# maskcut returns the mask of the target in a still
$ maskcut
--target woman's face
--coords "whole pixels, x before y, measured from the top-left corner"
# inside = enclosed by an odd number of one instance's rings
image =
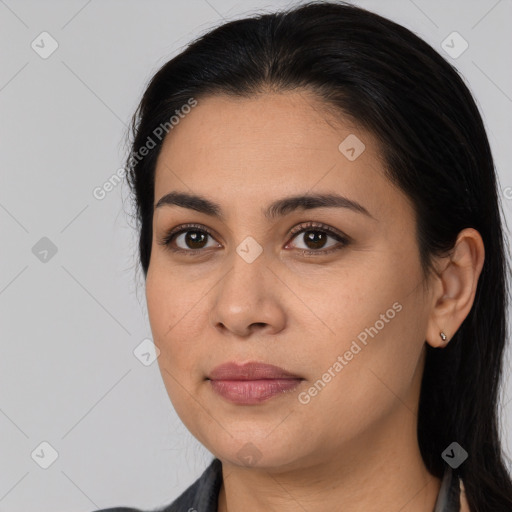
[[[216,456],[231,463],[290,468],[325,461],[341,451],[352,458],[380,442],[414,420],[423,365],[423,350],[429,317],[429,297],[424,296],[413,209],[409,200],[384,177],[375,139],[355,125],[334,121],[311,94],[295,92],[283,94],[268,94],[248,99],[209,97],[202,100],[171,130],[163,145],[156,167],[154,204],[170,192],[197,195],[217,205],[220,216],[167,202],[154,210],[151,259],[145,283],[151,329],[160,354],[158,359],[165,386],[177,413],[193,435]],[[301,378],[294,388],[255,403],[236,403],[217,393],[208,377],[217,365],[233,361],[241,364],[251,360],[276,365]],[[347,205],[275,209],[265,216],[270,204],[293,196],[340,195],[362,206],[369,214]],[[191,223],[166,246],[158,243],[171,229]],[[290,231],[309,221],[315,224],[292,235]]]

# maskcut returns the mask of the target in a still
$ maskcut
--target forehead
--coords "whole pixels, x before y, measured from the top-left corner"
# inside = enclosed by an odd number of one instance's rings
[[[164,141],[161,155],[174,159],[181,159],[183,153],[193,149],[194,153],[188,155],[188,159],[197,159],[205,156],[212,157],[212,150],[217,158],[226,157],[234,166],[233,157],[237,156],[243,161],[272,159],[278,155],[281,163],[285,160],[291,161],[300,160],[306,155],[312,156],[322,154],[337,158],[340,154],[338,148],[339,143],[348,135],[357,131],[361,134],[361,130],[351,123],[337,119],[321,101],[308,92],[282,92],[284,93],[262,94],[248,98],[242,98],[222,95],[203,98],[198,100],[198,104],[189,114],[184,116]],[[363,138],[368,139],[369,135],[365,134]],[[366,143],[373,143],[367,139]]]
[[[383,209],[406,207],[402,202],[407,201],[401,194],[385,177],[375,138],[352,122],[342,119],[309,92],[289,92],[276,94],[263,94],[249,98],[237,98],[225,96],[212,96],[198,100],[198,104],[174,126],[165,139],[157,162],[155,180],[155,203],[163,195],[173,190],[194,192],[243,204],[246,199],[259,198],[269,202],[273,197],[310,192],[339,192],[364,204],[375,215],[384,214]]]

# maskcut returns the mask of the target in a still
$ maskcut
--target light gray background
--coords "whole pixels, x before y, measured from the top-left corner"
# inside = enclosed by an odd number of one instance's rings
[[[284,1],[187,0],[169,1],[0,1],[0,109],[0,207],[1,241],[0,303],[1,320],[0,397],[0,512],[87,511],[124,504],[147,509],[169,503],[200,475],[212,455],[193,438],[175,414],[164,387],[156,362],[146,367],[132,352],[146,338],[151,338],[141,277],[136,278],[135,234],[125,212],[129,210],[127,186],[118,186],[100,201],[91,194],[123,165],[125,128],[147,82],[157,69],[195,36],[224,21],[254,12],[289,5]],[[444,54],[440,43],[455,30],[470,44],[458,59],[445,56],[462,71],[483,113],[499,173],[502,198],[509,226],[512,208],[511,144],[512,78],[510,62],[512,6],[510,0],[446,1],[417,0],[375,1],[356,2],[410,28]],[[512,454],[512,384],[508,350],[501,422],[506,453]],[[30,47],[43,30],[49,32],[60,46],[45,60]],[[58,252],[44,263],[31,250],[42,237],[50,238]],[[50,453],[39,445],[46,440],[58,453],[58,459],[46,470],[37,463]]]

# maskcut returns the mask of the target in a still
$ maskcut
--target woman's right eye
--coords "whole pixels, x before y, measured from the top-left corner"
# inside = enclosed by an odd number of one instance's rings
[[[187,225],[172,229],[158,242],[170,250],[177,253],[185,253],[190,255],[194,255],[202,251],[205,247],[209,248],[203,244],[209,237],[213,238],[213,236],[206,228],[194,225]],[[190,247],[188,248],[175,247],[171,244],[176,244],[178,243]]]

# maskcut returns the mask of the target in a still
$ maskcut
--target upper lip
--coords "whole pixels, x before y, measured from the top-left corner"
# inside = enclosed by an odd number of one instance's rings
[[[301,377],[291,373],[277,366],[261,362],[248,362],[244,364],[240,364],[235,362],[227,362],[216,367],[210,372],[207,378],[210,380],[249,380],[272,379],[301,379]]]

